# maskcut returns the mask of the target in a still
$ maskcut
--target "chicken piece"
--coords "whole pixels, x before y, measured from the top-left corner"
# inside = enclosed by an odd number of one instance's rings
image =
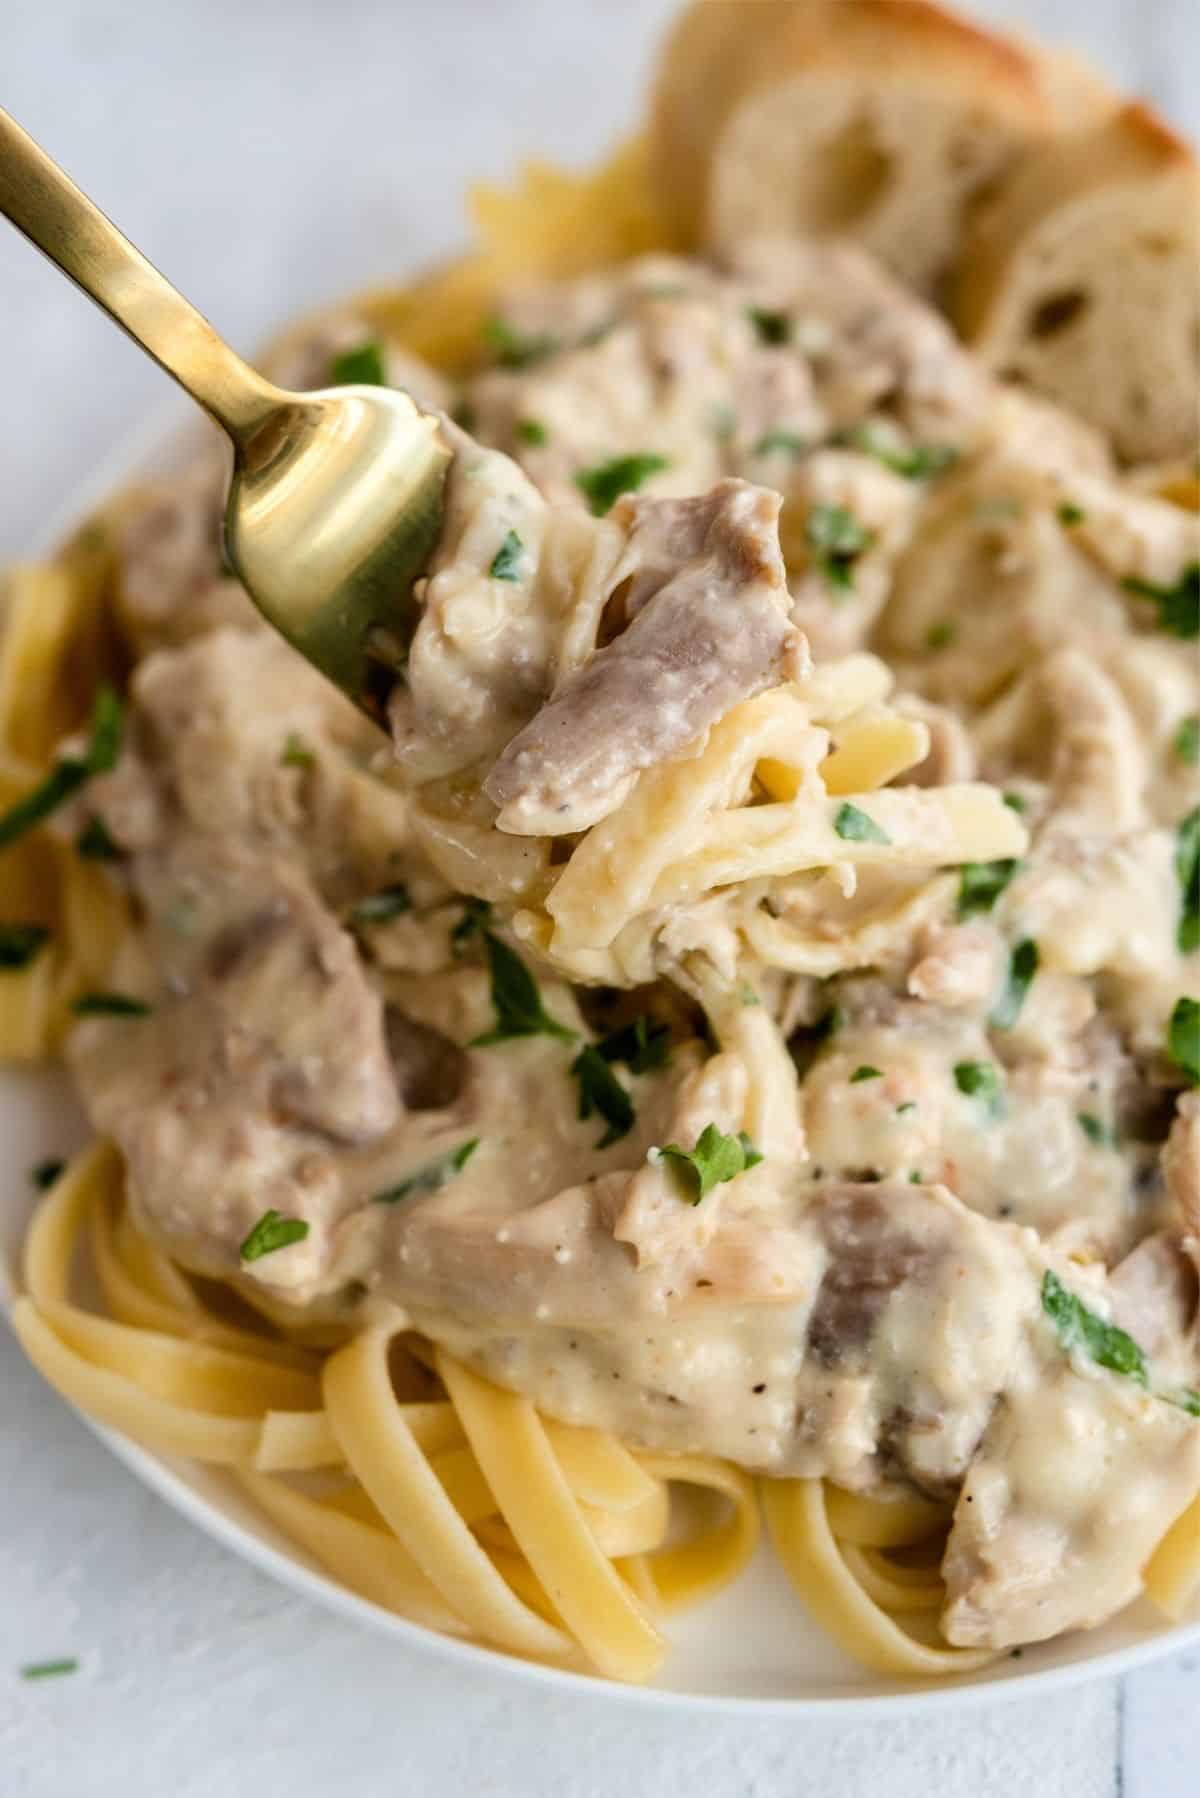
[[[1200,1092],[1192,1091],[1180,1095],[1177,1112],[1162,1152],[1162,1167],[1169,1194],[1176,1208],[1182,1229],[1193,1239],[1200,1239]]]
[[[1065,1363],[1055,1372],[1031,1362],[1006,1394],[963,1483],[943,1564],[948,1594],[941,1619],[944,1634],[954,1645],[1003,1649],[1098,1625],[1135,1597],[1141,1588],[1142,1572],[1155,1546],[1200,1486],[1200,1424],[1179,1407],[1145,1390],[1133,1380],[1090,1366],[1077,1372]]]
[[[886,406],[918,442],[962,447],[974,441],[984,426],[992,394],[991,382],[957,341],[946,321],[907,290],[861,250],[849,244],[765,238],[741,246],[732,259],[733,272],[750,287],[759,306],[785,308],[815,367],[817,397],[835,425],[851,425],[868,413]]]
[[[908,975],[907,991],[915,997],[933,1004],[952,1007],[983,1007],[998,987],[1003,963],[1003,945],[995,930],[985,924],[942,925],[925,926],[918,939],[918,959]]]
[[[185,477],[148,488],[120,527],[117,546],[119,571],[116,595],[116,615],[139,656],[162,646],[177,645],[226,624],[246,633],[268,630],[239,584],[224,568],[221,547],[224,473],[216,454],[202,457]]]
[[[674,501],[625,499],[613,519],[629,531],[627,545],[610,578],[611,601],[629,620],[618,636],[558,685],[551,699],[505,748],[483,785],[499,809],[499,828],[516,834],[557,835],[583,830],[620,805],[638,772],[675,754],[740,701],[784,680],[798,678],[804,669],[805,641],[788,620],[786,580],[776,538],[779,496],[738,481],[725,481],[704,497]]]

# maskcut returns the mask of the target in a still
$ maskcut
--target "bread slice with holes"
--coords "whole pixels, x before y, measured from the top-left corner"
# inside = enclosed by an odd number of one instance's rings
[[[965,217],[976,197],[1012,165],[1016,157],[1053,128],[1053,116],[1034,56],[924,0],[699,0],[669,36],[659,68],[651,116],[654,162],[661,194],[683,243],[723,249],[752,235],[785,232],[815,237],[848,236],[865,246],[917,291],[937,296],[956,255]]]
[[[1188,147],[1142,104],[1134,102],[1087,130],[1065,136],[1031,153],[972,224],[965,246],[954,314],[964,334],[999,376],[1028,386],[1062,404],[1108,435],[1123,461],[1156,461],[1195,456],[1200,438],[1200,168]]]

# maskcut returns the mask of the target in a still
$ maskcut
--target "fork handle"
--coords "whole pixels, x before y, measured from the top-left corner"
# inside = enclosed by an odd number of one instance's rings
[[[240,444],[252,436],[285,397],[224,343],[205,318],[182,297],[11,117],[0,108],[0,212],[118,324]]]

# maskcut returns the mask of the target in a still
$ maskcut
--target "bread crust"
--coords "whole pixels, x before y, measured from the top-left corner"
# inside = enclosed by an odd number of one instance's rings
[[[1011,137],[1014,149],[1051,131],[1054,115],[1035,58],[1015,41],[995,35],[928,0],[697,0],[670,32],[658,65],[651,115],[654,170],[663,201],[685,243],[702,243],[709,221],[712,169],[730,120],[754,96],[796,76],[840,77],[861,82],[865,93],[912,85]]]
[[[1193,337],[1200,301],[1200,166],[1188,143],[1145,104],[1131,101],[1084,131],[1068,134],[1030,151],[971,223],[964,244],[952,313],[964,336],[998,372],[1031,381],[1106,430],[1126,461],[1195,454],[1200,410],[1200,377]],[[1183,280],[1170,285],[1160,330],[1130,333],[1135,345],[1141,335],[1146,373],[1136,417],[1121,410],[1112,388],[1072,391],[1064,360],[1057,371],[1036,343],[1056,298],[1086,294],[1089,305],[1118,282],[1131,308],[1156,287],[1156,265],[1167,255],[1183,267]],[[1092,268],[1085,259],[1115,237],[1121,253]],[[1114,373],[1127,374],[1127,359],[1112,344]],[[1191,360],[1170,368],[1167,344]],[[1038,359],[1047,363],[1041,379],[1032,371]]]

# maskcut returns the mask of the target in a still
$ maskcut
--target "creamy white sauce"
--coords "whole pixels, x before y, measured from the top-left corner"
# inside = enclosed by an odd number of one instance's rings
[[[1200,1224],[1194,1100],[1163,1148],[1182,1076],[1163,1053],[1169,1013],[1200,972],[1180,951],[1175,826],[1200,797],[1200,772],[1172,747],[1200,704],[1198,659],[1122,581],[1174,584],[1197,553],[1194,520],[1120,481],[1090,433],[986,379],[938,319],[850,250],[750,245],[731,274],[667,258],[514,297],[505,320],[540,355],[474,376],[462,393],[484,450],[456,432],[446,522],[392,721],[396,755],[256,620],[219,568],[208,474],[158,495],[126,529],[121,609],[139,660],[128,752],[88,796],[124,849],[145,922],[114,979],[154,1005],[146,1021],[89,1021],[77,1030],[72,1059],[93,1118],[126,1153],[135,1215],[187,1265],[265,1289],[316,1316],[365,1317],[387,1306],[555,1414],[667,1450],[706,1450],[772,1473],[823,1474],[857,1489],[899,1476],[959,1504],[947,1562],[951,1639],[1005,1645],[1096,1621],[1133,1595],[1147,1553],[1200,1481],[1200,1426],[1157,1393],[1195,1380],[1193,1249]],[[645,769],[694,754],[734,703],[804,672],[807,639],[818,661],[872,647],[900,669],[903,711],[930,731],[922,785],[983,777],[1022,804],[1031,846],[991,902],[959,915],[959,872],[892,867],[788,873],[643,912],[602,956],[585,949],[556,966],[537,912],[582,831],[613,813]],[[1042,1304],[1049,1267],[1100,1316],[1161,1317],[1146,1388],[1069,1349]],[[670,1045],[659,1066],[605,1063],[634,1114],[627,1132],[601,1148],[607,1118],[581,1115],[580,1051],[640,1017]],[[498,1020],[474,899],[493,904],[489,928],[521,953],[547,1015],[565,1031],[479,1045]],[[692,1147],[710,1124],[763,1156],[696,1202],[662,1145]],[[310,1226],[303,1242],[245,1264],[238,1247],[269,1206]],[[862,540],[834,580],[811,531],[818,508],[848,513]],[[644,457],[638,494],[593,517],[597,469]],[[998,1024],[1016,945],[1029,941],[1038,966],[1013,1016]],[[404,885],[391,917],[355,917],[363,899]],[[1156,1231],[1163,1246],[1122,1276],[1119,1263]]]

